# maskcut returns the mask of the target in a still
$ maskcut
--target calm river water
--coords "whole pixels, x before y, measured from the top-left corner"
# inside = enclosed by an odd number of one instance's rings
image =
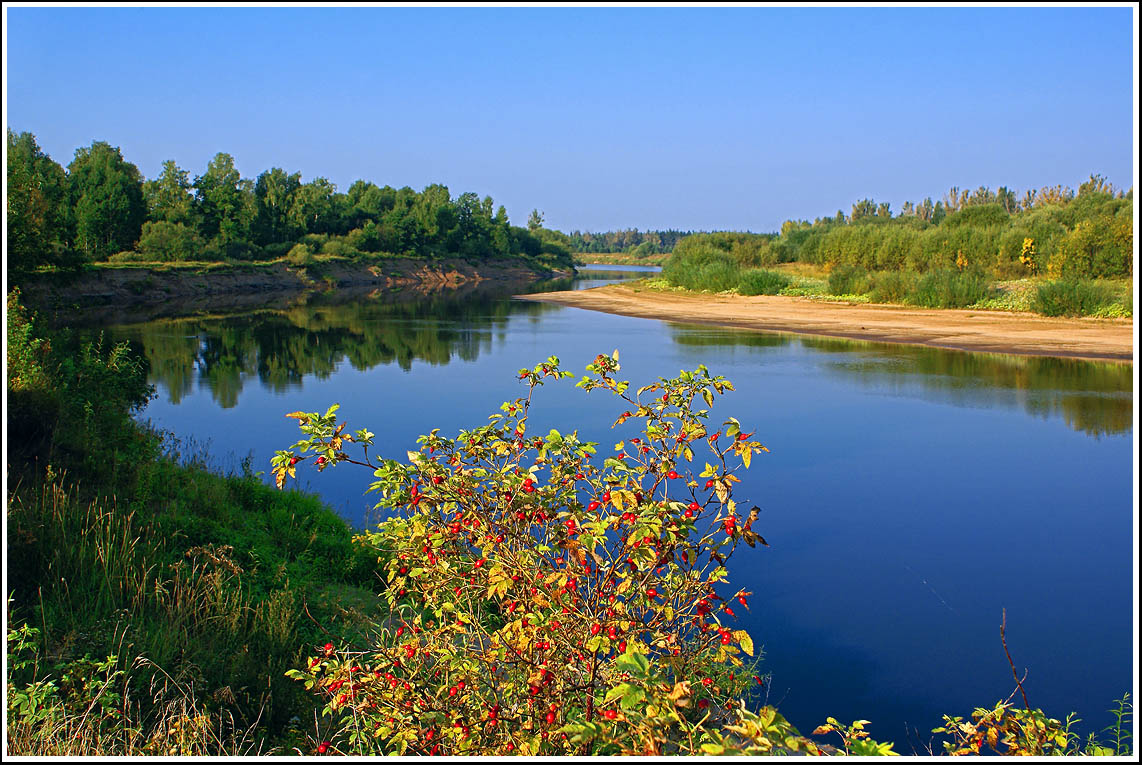
[[[282,415],[295,410],[316,411],[338,402],[351,428],[370,427],[386,456],[403,457],[419,435],[439,426],[445,434],[484,423],[502,402],[520,394],[516,371],[555,354],[578,376],[597,353],[621,352],[622,376],[638,385],[702,364],[735,382],[737,391],[718,400],[711,421],[734,415],[772,451],[755,462],[735,496],[764,510],[756,526],[772,547],[741,550],[731,562],[731,582],[756,592],[740,621],[764,647],[769,699],[804,731],[826,719],[871,719],[874,738],[896,741],[898,752],[923,752],[943,713],[962,715],[1010,696],[1015,687],[999,636],[1002,609],[1007,612],[1007,641],[1031,702],[1059,718],[1076,711],[1085,730],[1099,730],[1111,721],[1105,710],[1133,685],[1133,368],[1127,365],[958,352],[758,333],[630,318],[514,299],[504,286],[448,294],[312,299],[308,303],[231,316],[110,326],[113,339],[128,340],[149,359],[158,395],[143,415],[182,439],[205,444],[223,468],[250,454],[254,469],[268,471],[269,456],[298,439],[296,424]],[[617,439],[608,426],[622,409],[601,394],[585,395],[570,383],[542,388],[529,429],[574,429],[608,447]],[[320,476],[306,471],[302,486],[317,492],[356,526],[369,522],[368,474],[343,465]],[[629,269],[581,273],[580,288],[640,274]]]

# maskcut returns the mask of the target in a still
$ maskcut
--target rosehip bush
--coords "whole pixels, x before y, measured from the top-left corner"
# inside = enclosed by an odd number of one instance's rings
[[[708,407],[733,385],[704,367],[627,392],[630,384],[616,379],[618,352],[597,357],[577,385],[585,391],[605,391],[623,402],[614,426],[638,423],[637,434],[623,439],[606,456],[573,433],[529,434],[528,421],[538,388],[574,375],[561,369],[557,357],[518,373],[526,395],[503,405],[487,424],[448,438],[433,429],[405,462],[372,457],[374,435],[367,430],[349,431],[333,406],[325,414],[293,412],[305,437],[271,460],[279,487],[304,463],[325,471],[349,464],[367,467],[375,478],[369,487],[392,516],[363,538],[376,549],[386,572],[389,621],[377,626],[372,649],[353,652],[328,644],[291,675],[324,699],[338,752],[436,755],[711,754],[819,751],[771,707],[750,713],[741,702],[753,681],[754,642],[746,631],[735,627],[734,608],[746,608],[750,592],[728,586],[726,562],[740,544],[766,544],[753,527],[759,510],[742,511],[733,495],[738,471],[767,449],[731,417],[711,433]]]

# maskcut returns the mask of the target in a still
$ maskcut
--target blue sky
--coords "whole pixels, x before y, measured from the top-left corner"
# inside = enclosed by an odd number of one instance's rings
[[[33,132],[44,150],[65,167],[78,147],[106,139],[151,178],[168,158],[197,176],[218,151],[230,153],[246,178],[275,166],[329,179],[342,191],[358,178],[419,189],[432,182],[493,197],[520,226],[532,208],[543,210],[548,225],[565,231],[628,228],[776,230],[784,219],[831,215],[865,196],[892,203],[942,196],[951,186],[1033,188],[1060,183],[1074,187],[1096,171],[1121,188],[1134,183],[1134,12],[1130,7],[1102,8],[141,8],[22,8],[6,6],[6,123],[12,130]]]

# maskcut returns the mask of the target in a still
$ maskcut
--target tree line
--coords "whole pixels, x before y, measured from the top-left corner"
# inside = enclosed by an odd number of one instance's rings
[[[571,265],[565,238],[542,227],[542,216],[534,212],[528,228],[510,225],[505,207],[469,191],[453,198],[446,186],[433,183],[420,192],[357,180],[343,193],[321,176],[303,183],[299,173],[272,167],[253,179],[241,177],[231,154],[217,153],[200,175],[193,176],[173,160],[165,161],[157,178],[146,179],[118,148],[100,140],[78,150],[66,169],[45,153],[31,133],[7,131],[8,267],[15,277],[45,266],[72,268],[99,261],[244,261],[288,257],[299,264],[316,255],[454,257],[481,260],[524,256],[547,265]]]
[[[675,230],[650,230],[642,232],[637,229],[604,232],[600,233],[573,231],[568,237],[572,251],[579,253],[633,253],[639,255],[670,253],[681,239],[696,232]]]
[[[1042,274],[1055,278],[1119,278],[1133,275],[1133,190],[1118,190],[1101,175],[1093,175],[1076,190],[1060,185],[1020,194],[1003,186],[994,191],[985,186],[970,192],[953,187],[940,201],[905,202],[897,215],[889,204],[865,198],[853,204],[848,215],[842,211],[813,220],[786,220],[777,234],[696,234],[685,238],[674,248],[674,258],[707,262],[710,258],[727,257],[743,268],[798,261],[829,267],[849,266],[878,271],[903,271],[924,272],[951,269],[1003,279]]]

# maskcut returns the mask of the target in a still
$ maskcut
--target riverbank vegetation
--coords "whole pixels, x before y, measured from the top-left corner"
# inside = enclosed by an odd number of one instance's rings
[[[708,291],[736,290],[742,294],[774,294],[754,292],[759,279],[772,286],[778,277],[758,275],[753,269],[783,270],[794,263],[806,267],[776,294],[831,296],[875,302],[898,302],[926,307],[1028,310],[1052,316],[1132,317],[1133,193],[1115,189],[1100,176],[1092,176],[1075,191],[1059,186],[1026,193],[1020,198],[1004,187],[994,192],[984,186],[974,192],[952,189],[941,202],[906,203],[900,214],[893,215],[888,205],[865,199],[853,205],[850,213],[804,221],[786,221],[778,234],[717,233],[692,235],[681,240],[664,266],[663,278],[669,286]]]
[[[764,594],[743,592],[726,579],[724,561],[741,544],[765,545],[754,515],[733,503],[734,474],[765,453],[760,440],[732,419],[708,435],[701,405],[731,385],[701,369],[629,394],[613,357],[596,358],[583,387],[625,396],[618,424],[640,424],[600,465],[574,434],[527,434],[531,394],[565,376],[554,358],[520,374],[528,396],[505,406],[493,421],[449,440],[432,431],[407,462],[378,462],[377,487],[397,518],[357,538],[333,512],[308,495],[275,491],[247,464],[225,475],[209,468],[209,457],[135,423],[131,417],[150,396],[144,364],[121,347],[81,342],[67,332],[47,334],[10,293],[8,300],[8,435],[8,752],[29,755],[352,753],[772,753],[781,751],[887,753],[894,747],[869,739],[867,724],[826,721],[808,736],[796,730],[774,709],[751,700],[761,643],[734,624],[735,610],[758,606]],[[1079,740],[1070,723],[1006,703],[945,721],[947,752],[1129,753],[1129,699],[1123,699],[1117,726],[1099,740]],[[335,411],[292,414],[304,428],[303,441],[279,455],[272,468],[281,477],[307,470],[350,469],[349,446],[370,442],[372,434],[339,427]],[[712,450],[705,472],[691,476],[688,459],[701,448]]]
[[[402,256],[426,259],[457,257],[477,262],[500,259],[523,259],[545,269],[570,269],[571,258],[566,236],[542,227],[542,216],[534,211],[527,227],[511,226],[504,207],[469,191],[454,198],[447,187],[433,183],[420,192],[358,180],[344,193],[320,176],[303,184],[300,174],[273,167],[254,178],[242,177],[229,153],[218,153],[197,177],[168,159],[157,178],[146,179],[118,148],[100,140],[78,150],[66,170],[41,150],[32,134],[7,132],[8,224],[8,269],[14,281],[42,269],[74,270],[93,263],[121,264],[185,262],[236,263],[284,261],[302,267],[324,256],[371,259]]]
[[[176,442],[134,422],[131,416],[150,396],[143,365],[122,347],[79,342],[67,332],[46,334],[10,292],[7,305],[8,345],[7,652],[8,752],[16,755],[253,754],[289,749],[313,723],[313,704],[283,676],[314,646],[331,640],[363,644],[363,630],[378,618],[376,556],[353,541],[353,532],[336,514],[313,497],[296,492],[276,493],[246,464],[223,475],[200,449]]]

